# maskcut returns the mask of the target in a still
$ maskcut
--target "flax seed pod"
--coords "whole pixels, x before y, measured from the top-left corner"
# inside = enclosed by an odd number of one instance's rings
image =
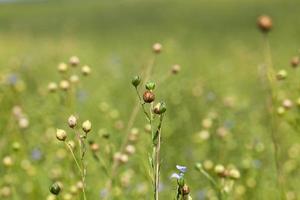
[[[258,28],[264,33],[268,33],[272,28],[273,24],[272,25],[272,20],[269,16],[265,15],[263,15],[259,17],[257,21]]]

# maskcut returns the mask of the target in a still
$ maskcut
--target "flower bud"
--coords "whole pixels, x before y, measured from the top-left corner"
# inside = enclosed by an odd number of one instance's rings
[[[172,74],[177,74],[181,69],[180,65],[176,64],[174,65],[173,65],[171,70]]]
[[[71,66],[76,67],[80,62],[79,58],[76,56],[72,56],[69,60],[69,62]]]
[[[199,162],[195,164],[196,171],[197,170],[201,170],[203,168],[201,163]]]
[[[160,43],[156,43],[154,44],[153,44],[152,48],[154,53],[159,54],[160,53],[162,49],[162,45]]]
[[[277,108],[277,114],[279,115],[283,115],[285,112],[286,111],[284,107],[281,106]]]
[[[287,72],[285,70],[282,70],[278,71],[278,73],[276,75],[277,80],[283,80],[287,78]]]
[[[269,16],[265,15],[263,15],[259,17],[257,21],[258,28],[263,32],[266,33],[270,31],[272,27],[272,20]]]
[[[131,83],[132,81],[132,85],[135,87],[137,87],[140,83],[141,82],[141,78],[140,77],[136,75],[136,76],[133,77]]]
[[[75,116],[73,115],[71,115],[68,119],[68,124],[70,128],[74,128],[77,124],[77,120]]]
[[[91,72],[91,68],[89,66],[85,65],[86,66],[83,66],[81,70],[82,74],[86,76],[90,74]]]
[[[150,81],[146,83],[145,86],[146,89],[151,91],[155,89],[156,84],[154,82]]]
[[[296,56],[292,58],[291,62],[291,66],[294,68],[298,67],[298,66],[300,62],[300,58],[297,56]]]
[[[67,136],[66,132],[62,129],[57,129],[56,134],[56,138],[61,141],[65,141],[67,137]]]
[[[155,100],[155,96],[153,92],[146,90],[148,91],[145,91],[143,95],[143,99],[145,103],[150,103],[154,101]]]
[[[90,121],[88,120],[84,121],[82,124],[82,128],[85,133],[91,132],[90,131],[92,126]]]
[[[56,91],[58,87],[56,83],[54,82],[50,82],[48,85],[48,91],[51,92],[55,92]]]
[[[62,73],[65,73],[67,71],[68,67],[65,63],[60,63],[58,66],[58,71]]]
[[[12,145],[13,150],[15,151],[19,151],[21,147],[20,143],[18,142],[14,142]]]
[[[66,80],[62,80],[61,82],[60,80],[59,86],[62,90],[67,91],[69,89],[70,85],[68,81]]]
[[[159,115],[163,114],[166,110],[166,104],[163,102],[159,102],[161,103],[157,103],[154,108],[153,111],[154,113]]]
[[[49,189],[52,194],[57,195],[59,194],[61,190],[61,185],[60,187],[59,183],[55,182],[57,183],[53,183],[50,187]]]

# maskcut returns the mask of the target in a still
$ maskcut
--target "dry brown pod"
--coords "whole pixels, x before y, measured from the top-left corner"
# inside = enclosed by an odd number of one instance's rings
[[[270,31],[271,30],[273,25],[272,20],[269,16],[265,15],[263,15],[259,17],[257,21],[257,24],[259,28],[261,31],[266,33]]]

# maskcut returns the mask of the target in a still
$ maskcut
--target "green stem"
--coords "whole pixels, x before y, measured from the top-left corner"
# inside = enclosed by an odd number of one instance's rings
[[[278,128],[278,122],[277,117],[274,106],[276,102],[277,98],[277,96],[275,88],[275,74],[272,61],[272,57],[271,50],[267,34],[265,34],[264,37],[265,54],[266,64],[266,70],[268,82],[268,87],[269,97],[267,104],[269,109],[270,117],[270,124],[271,138],[274,150],[274,158],[276,170],[277,187],[279,188],[279,191],[282,198],[284,197],[284,189],[282,183],[282,177],[280,163],[280,150]]]

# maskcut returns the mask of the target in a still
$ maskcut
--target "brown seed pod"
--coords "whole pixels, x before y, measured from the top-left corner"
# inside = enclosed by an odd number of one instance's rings
[[[143,95],[143,99],[145,103],[150,103],[154,101],[155,100],[155,96],[154,93],[148,90],[146,91],[145,91]]]
[[[291,62],[291,66],[295,68],[298,67],[298,66],[300,62],[300,58],[297,56],[296,56],[292,58]]]
[[[267,33],[268,32],[272,29],[272,20],[269,16],[265,15],[263,15],[259,17],[257,21],[258,28],[263,32]]]
[[[160,53],[162,49],[162,45],[160,43],[156,43],[154,44],[153,44],[152,48],[154,53],[159,54]]]
[[[188,185],[185,184],[182,188],[182,193],[184,196],[189,194],[190,193],[190,189],[189,189]]]

